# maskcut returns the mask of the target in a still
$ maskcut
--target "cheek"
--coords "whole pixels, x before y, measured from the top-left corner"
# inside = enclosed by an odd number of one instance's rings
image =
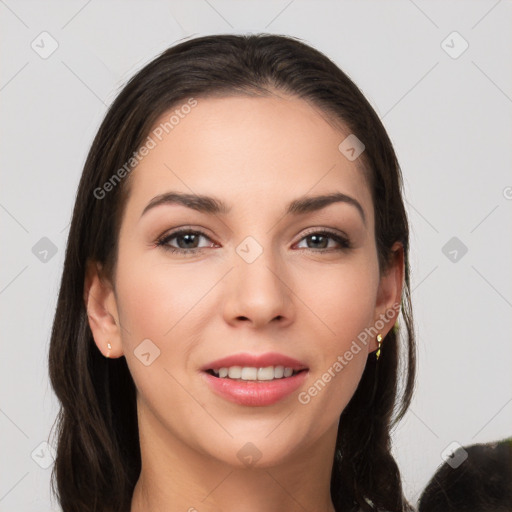
[[[168,408],[170,399],[176,409],[183,410],[190,406],[190,397],[181,389],[188,372],[188,355],[193,349],[203,327],[201,323],[207,315],[201,313],[201,297],[205,296],[212,285],[210,279],[193,271],[184,271],[178,267],[163,263],[154,264],[134,258],[127,264],[119,257],[116,285],[119,317],[124,355],[131,374],[139,393],[139,397],[155,415],[159,415]]]
[[[173,338],[175,333],[190,323],[190,318],[194,317],[194,309],[200,306],[199,301],[211,286],[210,281],[203,273],[199,275],[191,269],[185,270],[163,263],[156,265],[130,265],[130,267],[120,267],[117,275],[118,283],[117,288],[120,320],[125,323],[126,329],[122,337],[132,343],[136,343],[145,338],[163,341]]]
[[[375,263],[371,260],[360,259],[346,264],[336,265],[318,269],[314,274],[303,271],[301,276],[297,275],[295,282],[294,292],[311,311],[310,319],[316,318],[317,331],[321,338],[326,344],[326,352],[331,354],[333,349],[340,350],[363,330],[371,325],[374,319],[378,282],[378,270]],[[305,280],[303,275],[309,275],[314,277]]]
[[[219,309],[212,306],[217,291],[215,287],[224,271],[213,265],[208,266],[203,263],[200,268],[193,262],[186,264],[173,264],[156,252],[150,255],[140,255],[137,250],[130,251],[128,245],[124,251],[120,248],[116,281],[116,287],[119,318],[122,326],[122,339],[125,356],[130,367],[135,372],[134,379],[138,377],[140,364],[135,358],[143,341],[149,339],[157,347],[156,352],[160,351],[154,367],[164,367],[181,374],[186,373],[190,364],[189,355],[204,336],[204,330],[214,314],[219,315]]]
[[[359,383],[366,364],[370,339],[365,331],[373,325],[378,281],[378,268],[373,260],[369,259],[358,264],[335,267],[323,270],[315,275],[314,284],[308,281],[295,291],[303,300],[314,315],[310,315],[310,325],[315,325],[315,344],[317,348],[317,363],[304,391],[299,397],[299,402],[312,411],[318,411],[321,419],[317,427],[321,430],[336,420],[352,397]]]

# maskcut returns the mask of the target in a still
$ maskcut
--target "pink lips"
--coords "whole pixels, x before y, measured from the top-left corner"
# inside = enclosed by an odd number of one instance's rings
[[[213,392],[227,400],[239,405],[252,406],[267,406],[278,402],[298,389],[304,382],[308,375],[308,367],[296,359],[277,353],[269,353],[258,355],[253,355],[246,353],[241,353],[213,361],[203,366],[201,375]],[[261,368],[272,366],[282,366],[291,368],[299,373],[291,376],[269,381],[244,381],[217,377],[207,372],[207,370],[217,369],[232,366],[252,367]]]

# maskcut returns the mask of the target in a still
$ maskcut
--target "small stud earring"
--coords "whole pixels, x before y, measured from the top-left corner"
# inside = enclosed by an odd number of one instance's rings
[[[378,348],[376,352],[376,359],[378,360],[380,356],[381,347],[382,339],[383,339],[381,334],[379,333],[377,336]]]
[[[110,356],[110,351],[112,348],[111,344],[109,343],[107,343],[107,346],[109,350],[106,356],[108,359]]]

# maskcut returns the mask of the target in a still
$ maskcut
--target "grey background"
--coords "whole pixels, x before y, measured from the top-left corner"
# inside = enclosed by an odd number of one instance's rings
[[[268,32],[298,36],[328,55],[357,82],[383,120],[395,146],[405,177],[407,205],[412,227],[412,283],[419,349],[419,373],[416,395],[409,413],[394,433],[394,450],[403,474],[406,494],[413,502],[442,461],[441,452],[454,441],[464,445],[497,440],[512,435],[512,388],[510,384],[512,308],[512,212],[512,122],[512,41],[510,1],[314,1],[293,0],[251,1],[213,0],[173,1],[91,1],[39,2],[0,0],[1,60],[0,90],[1,112],[1,166],[0,211],[1,233],[0,301],[2,341],[0,423],[0,511],[38,511],[60,510],[50,499],[51,448],[45,444],[58,407],[48,382],[46,359],[69,222],[77,184],[89,146],[107,108],[127,79],[164,49],[183,38],[212,33]],[[51,44],[59,46],[50,56]]]

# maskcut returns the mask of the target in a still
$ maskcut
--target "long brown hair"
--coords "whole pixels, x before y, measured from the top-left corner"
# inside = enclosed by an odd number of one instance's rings
[[[391,452],[390,430],[402,417],[410,404],[415,378],[415,343],[410,295],[408,258],[409,228],[403,201],[401,171],[390,140],[378,116],[355,84],[326,56],[294,37],[258,34],[254,35],[213,35],[184,41],[165,51],[131,78],[110,107],[91,146],[79,184],[69,235],[49,352],[49,372],[52,386],[61,404],[57,422],[57,452],[52,477],[52,490],[57,495],[64,512],[129,511],[133,491],[141,470],[135,386],[124,357],[107,360],[96,347],[88,322],[84,299],[84,279],[87,260],[101,261],[109,277],[115,268],[119,227],[129,190],[129,176],[114,184],[103,199],[97,192],[120,170],[144,142],[157,119],[171,108],[190,98],[239,94],[268,95],[275,91],[281,91],[312,103],[347,132],[364,142],[365,150],[360,158],[371,189],[375,214],[375,234],[380,270],[384,271],[391,257],[390,249],[396,240],[403,244],[405,256],[405,275],[399,335],[394,329],[387,334],[379,361],[370,355],[356,392],[341,415],[331,480],[331,496],[337,511],[371,510],[403,511],[412,509],[403,494],[399,470]]]

